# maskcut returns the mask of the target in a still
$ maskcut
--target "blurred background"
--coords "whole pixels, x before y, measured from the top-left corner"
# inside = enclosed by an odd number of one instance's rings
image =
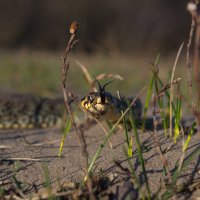
[[[147,84],[151,73],[149,69],[150,63],[154,61],[159,53],[161,56],[160,63],[161,77],[168,77],[169,71],[173,65],[177,50],[182,42],[187,42],[190,27],[191,19],[189,14],[186,10],[187,0],[147,0],[149,1],[142,0],[138,1],[128,0],[124,1],[106,0],[86,0],[82,1],[72,0],[63,0],[59,1],[49,0],[7,0],[0,2],[0,24],[1,28],[0,35],[0,86],[1,90],[40,94],[49,96],[61,93],[60,68],[62,61],[61,57],[66,46],[67,39],[69,38],[68,27],[72,21],[77,20],[80,24],[78,32],[79,43],[74,50],[71,59],[71,65],[69,77],[69,83],[72,90],[76,91],[80,94],[84,94],[88,88],[76,63],[77,60],[87,67],[93,76],[106,72],[122,75],[125,79],[123,83],[119,81],[115,81],[111,90],[120,89],[123,94],[130,94],[137,91]],[[182,77],[183,68],[185,74],[185,56],[183,52],[178,69],[177,69]]]

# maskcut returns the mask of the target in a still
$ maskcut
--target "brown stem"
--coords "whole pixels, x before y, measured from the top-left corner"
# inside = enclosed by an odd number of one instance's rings
[[[67,89],[66,81],[67,79],[67,75],[69,68],[69,62],[67,62],[67,59],[68,55],[78,41],[78,40],[75,39],[76,35],[76,30],[71,30],[72,25],[78,25],[78,23],[77,22],[73,22],[70,28],[71,37],[70,38],[64,53],[63,58],[62,71],[61,69],[62,75],[62,88],[64,99],[65,105],[69,114],[73,127],[74,127],[77,139],[79,142],[81,149],[82,155],[84,159],[84,162],[85,174],[88,175],[88,158],[87,145],[85,139],[83,130],[78,128],[76,124],[72,110],[70,104],[69,92]],[[95,199],[92,189],[92,180],[89,178],[86,184],[87,184],[87,186],[90,196],[91,199]]]
[[[188,70],[188,85],[190,94],[192,97],[192,85],[191,70],[191,47],[192,39],[194,34],[195,22],[194,18],[192,17],[190,30],[189,37],[187,45],[186,59],[186,63]]]
[[[200,81],[199,64],[199,58],[200,60],[199,56],[200,40],[200,16],[197,16],[196,19],[196,31],[195,36],[194,53],[194,75],[196,83],[197,94],[198,98],[198,107],[200,104]],[[200,114],[198,111],[196,118],[197,117],[198,122],[200,125]]]

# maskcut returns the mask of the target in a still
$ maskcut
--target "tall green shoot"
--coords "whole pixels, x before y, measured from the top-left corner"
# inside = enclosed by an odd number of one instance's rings
[[[182,103],[182,99],[179,94],[176,101],[176,105],[175,118],[175,123],[174,134],[173,139],[174,137],[174,143],[176,143],[178,136],[179,138],[180,132],[180,127],[181,111]]]
[[[71,128],[71,121],[69,117],[66,123],[65,129],[61,140],[59,151],[58,156],[61,156],[62,154],[63,149],[64,145],[64,140],[65,142],[66,137],[69,132]]]
[[[152,93],[153,87],[155,80],[155,74],[153,74],[148,85],[147,94],[144,106],[144,112],[143,116],[142,129],[144,131],[147,114],[147,111],[149,107],[149,101],[150,103]],[[155,64],[156,65],[159,63],[160,55],[158,55],[156,59]]]
[[[142,151],[142,148],[139,138],[136,125],[134,117],[132,112],[130,110],[129,113],[130,114],[129,118],[133,131],[136,142],[137,150],[137,154],[139,161],[139,162],[141,165],[144,177],[146,189],[147,191],[147,195],[148,199],[150,199],[151,193],[150,188],[148,182],[148,178],[147,176],[145,164]]]

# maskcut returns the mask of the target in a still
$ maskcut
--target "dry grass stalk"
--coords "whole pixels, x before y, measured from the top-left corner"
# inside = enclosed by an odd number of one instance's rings
[[[5,158],[2,160],[13,161],[28,161],[41,162],[43,161],[44,163],[45,160],[33,158],[19,158],[15,157],[17,158]]]
[[[114,163],[123,173],[124,171],[124,174],[130,177],[131,177],[131,170],[130,172],[129,168],[122,166],[122,165],[119,161],[115,160]]]
[[[168,163],[163,154],[163,150],[162,149],[158,138],[157,129],[157,125],[158,123],[156,119],[156,103],[157,102],[153,101],[153,121],[154,129],[154,133],[153,137],[157,146],[158,152],[160,156],[161,161],[163,166],[163,169],[165,169],[167,174],[167,176],[169,183],[171,183],[173,187],[172,177],[169,169]],[[153,98],[154,100],[154,95]]]
[[[69,70],[69,61],[67,61],[67,59],[68,55],[78,41],[78,40],[74,39],[76,38],[76,34],[78,27],[78,22],[73,22],[70,27],[70,32],[71,36],[68,43],[63,56],[62,73],[62,88],[65,104],[66,107],[68,112],[73,126],[75,130],[76,136],[79,142],[81,149],[82,154],[84,159],[84,163],[85,173],[88,177],[90,177],[88,174],[88,156],[87,147],[84,135],[83,130],[78,128],[76,124],[72,110],[70,104],[69,92],[67,89],[66,83],[68,70]],[[87,183],[88,190],[90,194],[91,199],[95,199],[92,189],[92,182],[90,178],[88,178]]]
[[[171,138],[172,136],[172,118],[173,114],[172,110],[173,98],[173,83],[170,88],[170,132],[169,134]],[[183,47],[184,43],[183,42],[180,46],[178,51],[176,57],[173,68],[171,78],[171,83],[173,82],[174,78],[175,71],[179,57]]]
[[[26,141],[24,142],[20,142],[25,146],[34,147],[46,145],[60,142],[62,140],[58,139],[60,140],[54,140],[46,142],[34,144],[30,143]]]
[[[108,134],[108,131],[106,129],[98,119],[94,118],[97,123],[103,131],[107,137]],[[113,149],[113,146],[109,138],[108,141],[111,149]]]
[[[88,70],[80,61],[76,60],[76,64],[79,66],[82,71],[84,77],[86,81],[90,87],[92,91],[97,92],[98,90],[95,85],[97,79],[98,81],[101,80],[102,80],[106,78],[110,78],[114,79],[121,80],[121,81],[125,79],[121,76],[117,74],[107,73],[103,73],[99,75],[94,79],[90,74]]]
[[[200,38],[200,17],[199,14],[196,20],[197,21],[196,24],[197,25],[196,29],[195,40],[194,59],[194,63],[195,77],[197,90],[198,100],[198,107],[200,104],[200,79],[199,74],[200,76],[199,66],[200,62],[199,61],[200,58],[199,58]],[[198,119],[198,123],[200,123],[200,114],[199,112],[197,116]]]
[[[171,88],[171,86],[180,82],[182,78],[178,78],[174,80],[173,80],[169,83],[164,85],[162,89],[158,92],[158,95],[154,97],[153,102],[157,101],[158,99],[165,95],[166,90]]]
[[[199,52],[200,44],[200,15],[197,10],[197,6],[199,3],[199,1],[198,0],[194,2],[196,3],[188,3],[187,8],[191,15],[193,20],[194,20],[194,26],[196,25],[194,49],[194,75],[196,83],[196,87],[198,99],[198,107],[200,104],[200,74],[199,67],[200,61],[199,63],[200,56],[199,58],[200,50]],[[195,113],[197,119],[199,125],[200,123],[200,114],[199,112],[195,112]]]
[[[11,149],[12,147],[5,145],[0,145],[0,149]]]
[[[93,83],[93,79],[90,74],[88,70],[85,65],[83,65],[80,61],[76,60],[76,64],[79,66],[82,71],[84,78],[90,87],[91,87]],[[97,89],[93,88],[92,89],[93,91],[97,91]]]
[[[67,75],[69,68],[69,62],[67,62],[67,57],[69,53],[75,45],[76,44],[78,40],[75,40],[76,32],[75,30],[74,32],[71,36],[64,53],[63,57],[62,74],[62,87],[65,104],[66,107],[71,119],[73,125],[76,133],[76,135],[80,145],[81,145],[83,155],[87,157],[88,157],[87,153],[86,148],[85,140],[83,135],[77,127],[72,110],[70,106],[69,94],[69,90],[67,93],[67,88],[66,83]],[[70,33],[72,32],[70,26]],[[85,166],[89,165],[85,163]],[[72,24],[71,27],[73,24],[72,22]],[[87,167],[86,168],[87,170]]]
[[[167,108],[162,108],[164,109],[158,109],[154,112],[156,112],[156,114],[160,114],[163,113],[168,114],[169,112]]]
[[[189,37],[187,45],[186,58],[186,64],[188,71],[188,85],[190,94],[192,98],[193,101],[192,85],[191,70],[191,46],[193,35],[194,35],[195,21],[192,15],[190,30]]]
[[[95,78],[98,80],[101,80],[106,78],[110,78],[114,79],[121,80],[121,81],[125,79],[121,76],[117,74],[105,73],[104,73],[99,75]]]

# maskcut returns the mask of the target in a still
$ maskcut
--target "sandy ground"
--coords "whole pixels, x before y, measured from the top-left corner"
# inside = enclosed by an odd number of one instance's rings
[[[0,146],[4,145],[8,148],[0,148],[0,183],[6,183],[12,182],[12,178],[16,173],[17,180],[24,182],[31,185],[34,183],[35,188],[39,190],[43,188],[43,183],[45,182],[44,173],[44,163],[47,163],[50,174],[50,180],[53,187],[55,187],[67,181],[78,181],[82,179],[83,175],[83,161],[80,149],[74,132],[73,131],[68,134],[66,139],[62,157],[58,157],[59,141],[50,144],[46,144],[35,146],[28,146],[27,142],[35,145],[61,139],[62,135],[61,131],[57,129],[46,129],[42,130],[0,130]],[[126,145],[125,136],[119,131],[110,137],[114,148],[110,149],[109,145],[107,144],[98,160],[97,159],[95,173],[99,175],[100,171],[109,176],[122,172],[113,162],[115,160],[119,161],[124,166],[128,166],[123,149]],[[163,177],[162,164],[154,139],[151,132],[146,133],[140,133],[140,140],[148,150],[144,154],[146,164],[146,168],[151,190],[155,192],[158,188]],[[97,125],[85,132],[90,159],[94,154],[105,136]],[[192,179],[200,179],[200,155],[190,163],[190,164],[187,168],[181,175],[178,182],[186,182]],[[182,154],[182,141],[175,145],[173,144],[166,155],[170,169],[171,170],[174,168],[175,164],[180,158]],[[189,155],[196,149],[200,148],[200,136],[197,132],[192,138],[190,145],[185,156]],[[141,169],[136,154],[136,146],[134,141],[133,150],[134,153],[131,162],[138,175],[142,180]],[[170,140],[164,137],[162,131],[158,132],[159,141],[162,145],[163,150],[167,148],[170,144]],[[9,158],[33,158],[41,160],[39,161],[29,161],[11,162]],[[187,199],[194,199],[200,195],[200,191],[196,190],[191,197],[188,193]],[[18,171],[14,170],[14,166],[18,166],[19,170]],[[7,183],[3,187],[7,188],[8,184]]]

